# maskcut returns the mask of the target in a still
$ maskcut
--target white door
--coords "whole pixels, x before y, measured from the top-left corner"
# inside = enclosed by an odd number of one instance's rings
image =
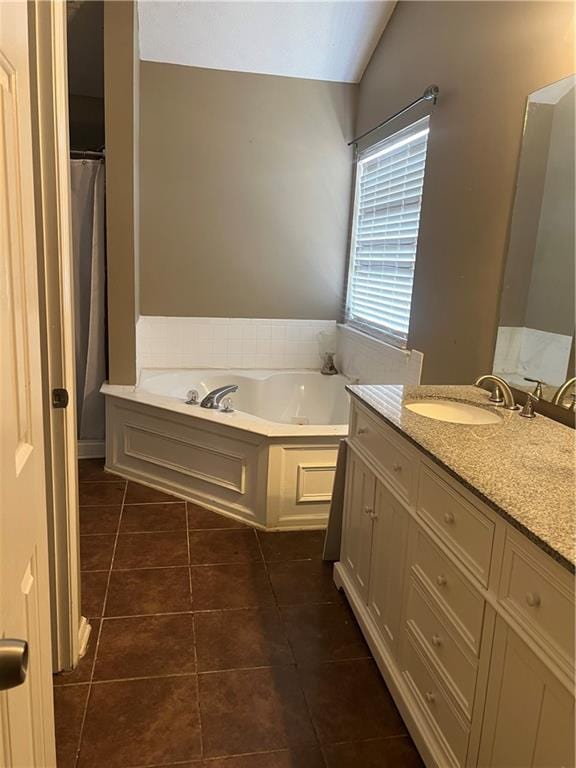
[[[22,768],[55,766],[54,731],[51,676],[51,651],[43,440],[42,390],[39,342],[39,312],[37,286],[28,58],[27,9],[25,0],[0,3],[0,398],[0,637],[26,640],[29,647],[28,673],[23,685],[0,692],[0,764]],[[7,662],[0,645],[0,682]]]
[[[350,449],[348,452],[344,525],[342,544],[342,561],[355,585],[360,596],[367,602],[370,571],[370,565],[372,542],[372,533],[374,512],[375,479],[372,473]]]

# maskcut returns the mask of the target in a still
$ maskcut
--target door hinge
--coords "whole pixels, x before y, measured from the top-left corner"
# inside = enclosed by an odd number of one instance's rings
[[[52,404],[53,408],[66,408],[69,402],[69,395],[66,389],[62,388],[56,388],[52,390]]]

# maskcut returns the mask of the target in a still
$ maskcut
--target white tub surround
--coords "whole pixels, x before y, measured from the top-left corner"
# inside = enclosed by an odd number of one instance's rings
[[[336,321],[319,320],[170,317],[141,316],[136,324],[138,370],[146,368],[227,368],[250,369],[320,369],[322,353],[335,350]]]
[[[419,384],[420,380],[423,360],[423,354],[415,350],[404,350],[367,335],[346,325],[337,325],[337,352],[336,363],[339,370],[349,378],[364,384]]]
[[[515,327],[499,326],[494,361],[494,372],[510,381],[513,377],[513,383],[527,385],[523,380],[524,375],[558,387],[566,379],[573,336],[553,333],[526,327]]]
[[[140,386],[133,388],[105,385],[102,390],[106,397],[107,427],[106,468],[115,473],[175,494],[218,512],[261,528],[276,529],[323,528],[327,522],[339,442],[347,433],[347,396],[344,389],[346,381],[342,376],[327,377],[311,371],[204,370],[142,371]],[[201,397],[222,384],[238,384],[240,390],[232,396],[236,410],[230,413],[185,404],[187,391],[195,388]]]

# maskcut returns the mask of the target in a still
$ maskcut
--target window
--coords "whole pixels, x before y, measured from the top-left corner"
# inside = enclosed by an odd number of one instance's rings
[[[346,307],[346,323],[371,335],[380,337],[397,346],[406,348],[411,306],[412,292],[429,127],[427,117],[363,151],[358,154],[352,237]]]

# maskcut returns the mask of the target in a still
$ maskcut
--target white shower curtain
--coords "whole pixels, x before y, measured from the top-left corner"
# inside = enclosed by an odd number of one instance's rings
[[[104,441],[105,432],[104,397],[98,392],[106,377],[105,327],[106,323],[105,266],[104,162],[100,160],[74,159],[71,164],[72,214],[73,252],[74,258],[77,408],[78,436],[80,441]]]

